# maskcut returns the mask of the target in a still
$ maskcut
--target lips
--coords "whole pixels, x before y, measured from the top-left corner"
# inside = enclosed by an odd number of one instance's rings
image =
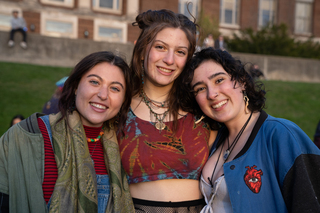
[[[157,68],[163,72],[168,73],[174,72],[172,71],[175,71],[171,69],[167,69],[163,67],[159,67]]]
[[[227,100],[223,100],[225,101],[222,101],[214,105],[212,105],[212,108],[215,109],[222,107],[223,105],[227,103]]]
[[[103,110],[107,109],[107,106],[95,103],[90,103],[90,105],[99,109],[103,109]]]

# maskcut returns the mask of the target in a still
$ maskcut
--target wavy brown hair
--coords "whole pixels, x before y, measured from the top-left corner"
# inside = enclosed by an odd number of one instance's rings
[[[111,52],[106,51],[96,52],[89,55],[84,58],[74,67],[64,85],[61,96],[59,100],[59,108],[62,115],[61,119],[58,120],[59,123],[64,117],[68,117],[73,110],[77,110],[75,106],[75,92],[82,77],[94,67],[101,63],[106,62],[118,67],[122,71],[124,75],[126,88],[124,102],[118,114],[117,118],[119,130],[122,132],[124,125],[126,121],[128,111],[130,106],[132,95],[131,89],[132,87],[131,82],[131,78],[130,69],[126,62],[120,57],[115,55]],[[115,119],[105,121],[106,127],[112,126]],[[70,127],[68,123],[66,124]]]
[[[184,94],[185,98],[183,99],[184,103],[182,105],[187,107],[183,110],[189,111],[193,113],[198,116],[204,115],[203,114],[195,99],[195,96],[192,90],[191,84],[194,74],[195,69],[197,69],[203,62],[208,61],[213,61],[218,64],[220,64],[223,68],[231,77],[231,80],[234,81],[235,86],[237,82],[245,86],[245,91],[250,101],[248,106],[249,110],[254,112],[262,110],[265,106],[266,97],[265,99],[266,90],[265,92],[264,87],[262,82],[254,80],[245,69],[245,65],[239,60],[236,59],[230,54],[226,51],[223,51],[219,49],[214,49],[211,47],[204,49],[199,52],[195,53],[194,57],[187,63],[185,71],[179,76],[181,84],[180,86],[181,90],[180,89],[181,94],[180,95]],[[206,120],[211,122],[211,126],[217,125],[211,119]]]
[[[148,45],[151,44],[149,47],[151,47],[157,34],[164,29],[168,28],[181,29],[185,34],[189,42],[188,55],[187,60],[190,60],[195,50],[196,44],[196,36],[197,26],[194,22],[190,21],[187,17],[181,14],[177,14],[169,10],[164,9],[162,10],[149,10],[140,14],[136,17],[136,21],[131,25],[137,26],[142,30],[136,42],[133,52],[133,54],[130,66],[131,69],[134,74],[133,85],[133,95],[138,94],[141,90],[142,86],[143,64],[142,57],[143,59],[147,52],[147,57],[149,57],[150,48],[148,48]],[[168,97],[169,107],[169,113],[173,115],[174,121],[174,129],[178,128],[177,127],[177,121],[179,109],[181,108],[181,104],[180,99],[184,96],[178,96],[177,92],[178,88],[177,79],[176,79],[170,92]]]

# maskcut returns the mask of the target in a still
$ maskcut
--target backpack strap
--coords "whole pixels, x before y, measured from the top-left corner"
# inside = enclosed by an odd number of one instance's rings
[[[52,134],[51,127],[49,119],[49,115],[46,115],[39,118],[44,122],[44,123],[46,127],[49,137],[50,141],[53,151],[54,153],[54,148],[52,140]]]

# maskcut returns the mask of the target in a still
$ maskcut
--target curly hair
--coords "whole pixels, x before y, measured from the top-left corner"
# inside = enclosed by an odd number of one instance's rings
[[[208,61],[213,61],[218,64],[220,64],[227,73],[231,76],[231,80],[234,81],[235,86],[237,82],[245,86],[245,91],[250,101],[249,102],[248,109],[253,112],[259,111],[265,107],[265,103],[266,99],[265,96],[266,92],[265,92],[263,83],[259,81],[254,81],[254,80],[245,69],[245,65],[240,61],[231,56],[227,51],[223,51],[219,49],[214,49],[210,47],[197,52],[194,56],[187,64],[185,69],[180,77],[181,86],[181,95],[183,92],[185,97],[183,106],[185,111],[188,111],[200,116],[203,114],[200,108],[196,102],[195,97],[191,89],[191,84],[194,74],[195,69],[200,66],[203,62]]]
[[[161,10],[149,10],[140,14],[136,17],[136,21],[131,25],[138,26],[142,30],[136,42],[133,52],[133,54],[130,66],[131,69],[134,74],[133,78],[133,95],[137,94],[141,91],[142,85],[142,77],[144,72],[143,67],[143,62],[142,60],[146,54],[149,56],[150,44],[152,45],[157,34],[164,29],[168,28],[181,29],[185,34],[189,42],[188,55],[187,60],[191,59],[196,47],[196,34],[198,25],[191,21],[185,16],[182,14],[177,14],[169,10],[163,9]],[[174,129],[177,125],[176,119],[177,120],[179,109],[181,108],[179,100],[177,93],[178,87],[177,81],[176,79],[169,94],[168,100],[169,104],[169,112],[173,115],[174,119]]]
[[[124,101],[118,114],[118,118],[117,118],[119,129],[121,132],[127,118],[127,114],[131,103],[132,94],[131,89],[132,87],[131,82],[131,78],[130,69],[126,62],[121,57],[117,56],[110,52],[106,51],[102,51],[93,53],[85,57],[75,66],[70,75],[66,81],[63,88],[61,96],[59,100],[59,109],[62,115],[61,119],[58,120],[58,122],[69,115],[72,110],[77,110],[75,106],[75,92],[77,88],[82,77],[94,67],[98,64],[106,62],[118,67],[122,71],[124,75],[126,88]],[[108,128],[113,123],[114,119],[105,122]]]

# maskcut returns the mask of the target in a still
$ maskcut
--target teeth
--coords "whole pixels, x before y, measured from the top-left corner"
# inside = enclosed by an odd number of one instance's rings
[[[106,107],[102,105],[93,103],[90,103],[91,105],[97,108],[102,109],[106,109]]]
[[[159,68],[160,70],[165,72],[170,73],[173,71],[171,70],[160,67]]]
[[[224,105],[224,103],[225,105],[227,101],[225,101],[227,100],[223,101],[211,107],[214,109],[218,108]]]

